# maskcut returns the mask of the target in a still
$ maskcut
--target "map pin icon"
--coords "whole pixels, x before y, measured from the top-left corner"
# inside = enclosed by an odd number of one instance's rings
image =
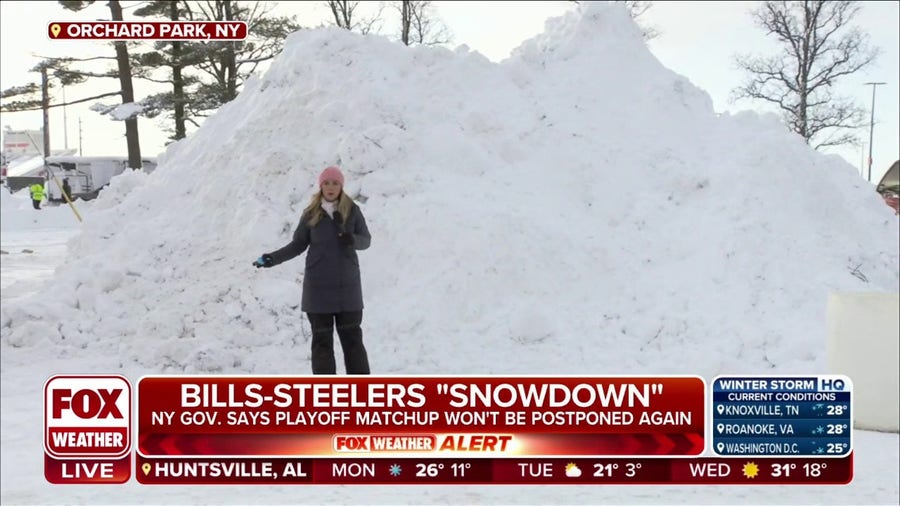
[[[719,442],[716,446],[718,452],[720,453],[722,452],[724,448],[724,444],[721,442]]]
[[[151,464],[149,463],[144,463],[141,467],[141,468],[145,475],[148,475],[151,469]]]
[[[59,33],[61,32],[61,28],[59,24],[54,24],[50,25],[50,30],[52,35],[54,38],[58,37]]]
[[[717,411],[719,415],[723,414],[724,410],[724,405],[721,405],[721,404],[717,406]]]
[[[716,428],[717,428],[718,432],[722,433],[724,429],[724,424],[720,424],[722,423],[718,424]]]

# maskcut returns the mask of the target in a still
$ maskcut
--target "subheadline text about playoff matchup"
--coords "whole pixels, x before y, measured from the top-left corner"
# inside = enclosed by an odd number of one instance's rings
[[[689,410],[654,409],[654,401],[665,395],[663,383],[528,383],[507,382],[491,384],[459,382],[440,382],[435,384],[409,383],[279,383],[275,384],[187,383],[180,385],[179,409],[152,413],[153,424],[256,426],[274,425],[293,426],[390,426],[477,425],[502,427],[593,426],[687,426],[703,415]]]

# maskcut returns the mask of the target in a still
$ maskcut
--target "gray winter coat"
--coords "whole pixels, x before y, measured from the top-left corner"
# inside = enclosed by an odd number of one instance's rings
[[[354,233],[354,245],[350,247],[341,245],[338,241],[339,225],[325,213],[315,227],[309,227],[307,215],[302,216],[290,243],[277,251],[270,253],[276,266],[301,254],[308,248],[306,259],[301,308],[303,312],[316,313],[334,313],[363,310],[363,306],[359,262],[356,250],[363,250],[369,247],[371,238],[363,214],[355,202],[344,224],[344,230]]]

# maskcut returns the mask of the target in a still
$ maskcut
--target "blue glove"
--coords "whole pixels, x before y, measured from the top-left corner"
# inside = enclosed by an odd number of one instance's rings
[[[271,255],[267,254],[263,254],[255,261],[251,264],[258,268],[262,267],[269,268],[274,265],[274,260]]]

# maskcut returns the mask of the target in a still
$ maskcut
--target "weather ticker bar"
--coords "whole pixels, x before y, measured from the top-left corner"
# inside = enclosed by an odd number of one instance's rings
[[[665,485],[751,485],[756,484],[835,485],[848,484],[852,479],[852,455],[838,459],[812,459],[798,458],[776,459],[683,458],[613,459],[542,459],[508,458],[452,459],[375,458],[361,459],[335,458],[248,458],[226,459],[194,458],[147,458],[137,455],[135,476],[140,483],[149,485],[224,484],[306,485],[323,484],[357,485],[418,484],[450,485],[456,484]]]

